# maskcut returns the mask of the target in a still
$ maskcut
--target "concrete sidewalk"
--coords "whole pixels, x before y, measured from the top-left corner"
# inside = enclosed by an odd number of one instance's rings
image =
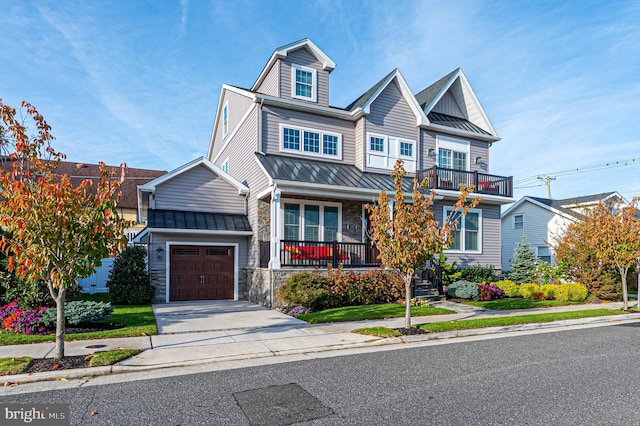
[[[299,354],[304,354],[362,348],[373,348],[382,346],[421,342],[437,339],[447,339],[464,336],[550,328],[584,324],[605,324],[613,322],[627,322],[640,320],[640,313],[625,315],[624,319],[619,316],[596,317],[558,322],[460,331],[447,333],[437,333],[386,339],[351,333],[356,328],[382,326],[394,328],[404,327],[404,318],[311,325],[291,317],[282,318],[280,313],[263,308],[265,317],[274,316],[272,324],[267,321],[262,326],[254,321],[252,327],[238,328],[231,326],[241,324],[235,321],[221,330],[209,325],[201,332],[181,332],[167,324],[164,334],[153,336],[66,342],[66,355],[89,354],[99,350],[109,350],[121,348],[143,349],[143,352],[114,366],[40,373],[29,375],[12,375],[5,378],[9,383],[24,383],[64,378],[68,379],[164,368],[193,366],[202,364]],[[507,311],[491,311],[450,302],[438,302],[433,305],[457,311],[453,314],[412,318],[413,324],[553,312],[571,311],[602,308],[607,309],[619,309],[622,303],[610,303],[598,305],[576,305],[548,308]],[[40,358],[54,355],[54,343],[24,345],[0,346],[0,358],[7,357],[29,356]],[[169,312],[160,312],[159,317],[168,316]],[[217,327],[222,327],[222,323],[218,322]]]

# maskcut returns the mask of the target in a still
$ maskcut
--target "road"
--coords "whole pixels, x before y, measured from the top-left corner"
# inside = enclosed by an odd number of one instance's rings
[[[0,398],[0,405],[10,403],[66,403],[71,405],[72,424],[87,425],[229,425],[290,424],[296,420],[314,419],[305,424],[324,425],[348,424],[353,425],[577,425],[640,424],[638,357],[640,353],[640,329],[639,324],[631,324],[480,340],[269,365],[96,386],[11,395]]]

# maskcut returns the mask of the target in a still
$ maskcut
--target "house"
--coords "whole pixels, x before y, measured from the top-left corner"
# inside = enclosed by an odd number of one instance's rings
[[[569,224],[581,218],[587,210],[602,202],[611,203],[615,206],[627,204],[626,200],[617,192],[603,193],[555,200],[528,196],[523,197],[502,213],[501,220],[502,248],[502,266],[505,271],[509,270],[517,243],[521,241],[523,234],[528,243],[534,250],[537,258],[552,264],[556,263],[552,247]]]
[[[195,160],[139,188],[139,216],[148,225],[135,239],[149,245],[149,263],[158,302],[201,299],[245,299],[271,306],[275,289],[293,272],[330,264],[359,269],[378,266],[377,254],[367,238],[368,217],[365,205],[378,197],[380,190],[394,191],[390,173],[399,158],[412,176],[425,177],[437,194],[434,207],[438,221],[449,214],[458,194],[459,183],[474,184],[483,201],[462,220],[453,245],[445,254],[462,265],[479,264],[500,268],[500,206],[512,202],[512,178],[489,174],[489,147],[500,139],[462,70],[457,69],[415,94],[397,68],[344,108],[329,104],[330,76],[337,64],[308,38],[276,48],[251,88],[222,85],[207,156]]]

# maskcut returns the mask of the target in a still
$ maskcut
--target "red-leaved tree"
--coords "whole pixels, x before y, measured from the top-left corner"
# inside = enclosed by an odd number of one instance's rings
[[[15,108],[4,104],[0,101],[1,124],[4,145],[10,145],[13,150],[0,173],[0,226],[5,232],[0,241],[0,248],[8,257],[8,268],[31,283],[41,280],[45,281],[57,308],[56,342],[57,358],[64,357],[65,324],[64,311],[66,291],[77,285],[77,278],[89,277],[100,262],[127,242],[123,232],[127,223],[117,215],[116,205],[120,195],[119,188],[121,180],[113,179],[113,173],[101,164],[101,178],[95,189],[89,179],[76,186],[72,185],[69,175],[57,175],[55,170],[64,155],[51,148],[52,135],[50,127],[34,107],[25,101],[21,104],[27,116],[18,116]],[[37,134],[28,137],[27,118],[33,121]]]

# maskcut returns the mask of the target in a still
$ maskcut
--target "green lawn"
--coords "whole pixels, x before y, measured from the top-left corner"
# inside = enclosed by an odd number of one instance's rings
[[[21,374],[29,365],[33,358],[29,357],[20,357],[18,358],[0,358],[0,375]]]
[[[381,337],[398,337],[402,335],[401,333],[396,330],[385,327],[373,327],[369,328],[364,328],[353,330],[354,333],[366,335],[371,335]]]
[[[572,319],[586,318],[591,317],[614,315],[623,315],[627,313],[621,310],[595,309],[589,310],[550,313],[523,315],[502,317],[451,321],[425,324],[416,326],[432,332],[439,332],[503,326],[505,326],[533,323],[541,323]]]
[[[552,300],[536,300],[520,298],[505,298],[489,301],[474,301],[462,302],[465,304],[492,310],[512,310],[519,309],[542,308],[557,306],[573,305],[578,304],[582,304],[582,302],[567,302]]]
[[[335,308],[325,310],[301,315],[298,318],[312,324],[319,323],[335,322],[358,321],[363,320],[405,317],[405,305],[397,304],[378,304],[376,305],[366,305]],[[423,307],[411,307],[412,316],[420,316],[450,314],[455,312],[445,309],[427,306]]]
[[[115,305],[113,314],[107,319],[100,322],[123,324],[123,328],[88,333],[66,334],[66,341],[76,340],[109,338],[120,337],[132,337],[146,335],[153,335],[157,334],[157,329],[155,319],[150,305]],[[4,330],[0,330],[0,345],[11,345],[55,341],[55,335],[31,335],[11,333]]]

